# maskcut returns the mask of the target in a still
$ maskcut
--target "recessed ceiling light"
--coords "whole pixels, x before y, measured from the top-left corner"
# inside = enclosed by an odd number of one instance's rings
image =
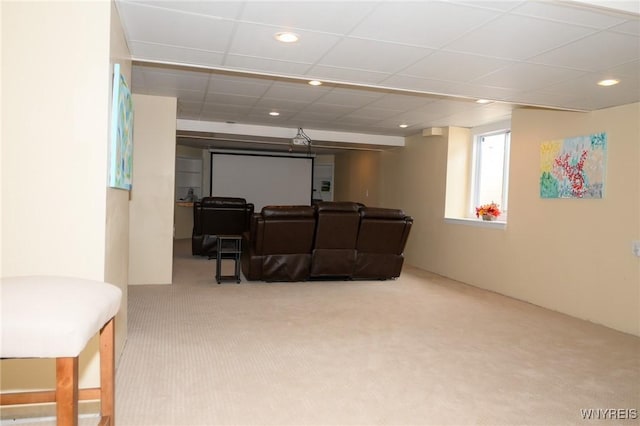
[[[620,81],[616,79],[606,79],[598,82],[597,84],[601,86],[612,86],[618,84]]]
[[[276,111],[273,111],[269,112],[269,115],[274,116],[279,116],[280,114],[280,113]]]
[[[291,32],[277,32],[274,37],[279,41],[285,43],[293,43],[298,41],[300,37],[296,34]]]
[[[398,126],[401,128],[407,128],[408,126],[408,124],[403,124],[405,123],[401,124]]]
[[[308,82],[308,84],[314,86],[318,86],[322,85],[322,82],[317,80],[312,80]]]
[[[476,103],[481,104],[486,104],[491,103],[491,101],[487,99],[480,99],[476,100]]]

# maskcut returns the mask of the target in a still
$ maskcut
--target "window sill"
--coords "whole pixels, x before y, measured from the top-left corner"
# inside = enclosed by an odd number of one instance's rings
[[[456,224],[486,228],[501,229],[506,229],[507,222],[499,220],[497,221],[486,221],[478,219],[466,218],[445,218],[445,223]]]

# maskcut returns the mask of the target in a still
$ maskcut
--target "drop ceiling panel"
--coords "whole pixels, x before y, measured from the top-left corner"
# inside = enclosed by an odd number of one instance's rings
[[[333,35],[308,31],[296,31],[300,36],[300,41],[296,43],[280,43],[273,37],[277,32],[282,31],[281,27],[246,23],[242,22],[237,25],[228,53],[236,55],[240,55],[311,64],[319,60],[335,43],[339,41],[339,37]]]
[[[373,69],[382,72],[386,72],[390,73],[397,72],[410,65],[433,51],[429,49],[390,43],[377,42],[369,40],[349,38],[341,41],[322,58],[320,64],[331,66],[366,70]],[[371,51],[376,51],[375,55],[370,54]]]
[[[581,25],[591,27],[595,29],[603,29],[620,24],[626,20],[622,15],[610,14],[605,14],[585,9],[562,5],[561,3],[528,1],[511,11],[514,13],[571,24]]]
[[[448,100],[439,100],[426,105],[413,111],[413,114],[440,119],[455,113],[468,111],[474,108],[476,104],[470,101],[461,101],[446,99]],[[444,126],[444,123],[440,124]]]
[[[370,134],[407,135],[418,133],[421,126],[476,125],[482,121],[500,119],[522,105],[588,110],[640,101],[640,13],[613,11],[574,1],[402,1],[383,0],[372,2],[334,1],[195,1],[115,0],[134,61],[131,84],[134,93],[178,97],[178,118],[286,127],[351,131]],[[296,45],[277,43],[272,35],[289,28],[302,37]],[[605,77],[621,79],[620,85],[609,88],[596,87],[595,81]],[[312,88],[305,83],[310,77],[326,82],[319,88]],[[473,101],[479,98],[501,101],[481,107]],[[270,110],[279,110],[280,117],[269,117]],[[398,128],[399,120],[410,125],[405,129]]]
[[[570,69],[533,64],[525,63],[519,63],[504,68],[481,78],[475,80],[474,83],[489,86],[500,87],[509,89],[528,90],[537,89],[571,79],[577,78],[584,74],[584,72]]]
[[[331,89],[320,86],[312,86],[306,83],[288,82],[275,82],[266,92],[264,95],[265,98],[284,99],[288,99],[295,100],[299,102],[313,102],[329,92]]]
[[[135,54],[136,59],[141,60],[149,60],[169,63],[188,64],[209,67],[219,67],[223,62],[225,56],[221,53],[195,49],[191,49],[184,47],[178,47],[141,42],[130,42],[129,47]]]
[[[268,89],[273,83],[272,81],[246,78],[246,81],[236,78],[232,78],[225,76],[215,76],[215,75],[210,78],[207,95],[208,96],[216,94],[226,94],[257,97],[262,97]]]
[[[155,7],[161,7],[165,9],[172,9],[176,11],[211,16],[215,16],[223,18],[232,19],[237,19],[243,6],[243,2],[239,1],[224,1],[220,0],[212,1],[177,1],[163,0],[160,2],[157,0],[130,0],[129,3],[137,3]]]
[[[636,80],[627,80],[621,81],[619,85],[608,87],[602,87],[595,84],[596,79],[594,75],[589,74],[580,78],[568,80],[550,87],[542,93],[553,92],[562,93],[573,97],[579,101],[584,102],[591,106],[591,109],[600,109],[595,105],[613,106],[617,104],[616,99],[623,104],[631,103],[640,91],[640,83]]]
[[[280,115],[276,117],[268,115],[273,109],[269,107],[265,107],[260,105],[256,105],[247,113],[247,117],[258,120],[260,123],[264,123],[270,125],[281,126],[283,122],[290,120],[295,117],[299,110],[289,109],[278,109]]]
[[[560,47],[550,52],[538,56],[533,59],[537,63],[553,64],[585,70],[598,71],[613,65],[623,64],[638,58],[640,50],[640,37],[610,32],[600,32],[566,46]]]
[[[298,2],[292,1],[287,2],[284,8],[282,2],[263,1],[246,2],[241,19],[245,21],[267,24],[280,28],[280,31],[302,29],[339,34],[348,33],[354,25],[365,17],[375,7],[376,3],[363,1],[353,2],[348,1],[332,2],[331,7],[327,7],[327,1],[302,1]]]
[[[293,125],[291,121],[295,115],[295,112],[285,112],[282,116],[278,117],[271,117],[268,115],[266,110],[253,110],[245,116],[244,119],[249,122],[253,124],[269,126],[296,127],[298,126],[294,124]],[[295,134],[295,132],[292,132],[292,138]]]
[[[263,97],[257,101],[256,106],[259,106],[263,108],[267,108],[271,110],[280,111],[298,111],[307,106],[309,104],[303,101],[293,98],[288,99],[272,98],[265,98]]]
[[[621,24],[613,27],[609,29],[609,31],[622,33],[635,36],[640,37],[640,22],[637,20],[629,20]],[[638,4],[640,5],[640,1]]]
[[[366,117],[360,116],[346,115],[335,121],[336,125],[340,126],[339,129],[347,129],[355,131],[358,129],[362,129],[363,126],[367,127],[375,124],[380,120],[376,118]]]
[[[403,3],[400,7],[393,3],[381,3],[376,10],[354,29],[350,35],[374,40],[389,41],[410,45],[427,47],[436,49],[459,37],[470,29],[493,18],[494,13],[485,10],[448,3],[433,1],[424,1],[411,4]],[[433,19],[442,16],[456,17],[454,19]],[[400,25],[389,25],[389,22],[403,23]]]
[[[226,103],[205,103],[202,108],[202,112],[211,114],[218,113],[230,113],[243,115],[248,114],[252,111],[253,107],[252,105],[245,105]]]
[[[424,95],[418,95],[388,94],[369,104],[368,107],[389,109],[403,111],[412,110],[423,106],[433,101],[433,99]]]
[[[254,57],[228,54],[224,62],[225,69],[233,69],[241,71],[249,71],[263,73],[267,75],[279,75],[300,76],[304,75],[311,65],[303,63]]]
[[[403,110],[386,108],[387,109],[375,108],[367,106],[360,109],[354,111],[346,115],[346,117],[355,118],[367,118],[379,120],[383,119],[391,115],[396,115],[403,112]]]
[[[475,30],[446,46],[448,50],[478,54],[500,58],[522,60],[542,53],[587,35],[594,32],[593,29],[522,16],[507,15],[494,20],[489,24]]]
[[[472,84],[458,84],[450,88],[448,92],[452,95],[457,95],[469,99],[483,99],[516,103],[518,103],[513,101],[518,98],[521,89],[511,89],[499,87],[489,86],[474,83]]]
[[[145,5],[129,3],[121,3],[120,9],[124,17],[123,24],[129,29],[128,38],[132,41],[149,42],[173,46],[179,46],[210,51],[224,51],[230,40],[231,32],[234,26],[233,22],[195,14],[186,13]]]
[[[229,94],[209,94],[206,100],[205,105],[210,103],[221,104],[240,105],[247,106],[251,106],[255,105],[260,98],[252,96],[245,96]]]
[[[638,81],[637,77],[640,70],[640,60],[635,60],[624,64],[610,68],[606,70],[606,74],[601,74],[602,78],[609,78],[617,76],[629,77],[626,80]]]
[[[457,83],[433,79],[421,78],[397,74],[384,80],[380,85],[387,87],[394,87],[398,89],[403,89],[413,91],[421,91],[426,93],[445,94],[451,93],[451,88],[456,87]]]
[[[180,108],[178,108],[178,114],[185,119],[192,120],[205,120],[209,119],[202,116],[199,112],[189,111],[183,111],[182,112]]]
[[[513,63],[509,61],[487,57],[453,52],[439,51],[419,61],[402,71],[401,75],[413,76],[430,79],[460,82],[468,82]]]
[[[438,107],[433,107],[436,109],[429,109],[423,108],[419,110],[407,111],[389,118],[386,120],[382,120],[379,122],[383,123],[387,122],[393,124],[396,128],[401,124],[407,124],[411,126],[419,126],[427,122],[426,120],[437,118],[438,119],[446,115],[441,112]],[[439,111],[437,115],[432,111]]]
[[[202,91],[196,91],[190,90],[178,89],[174,92],[169,94],[169,96],[175,97],[183,101],[197,102],[202,105],[204,94]],[[167,96],[167,92],[163,92],[163,96]]]
[[[379,92],[371,91],[364,89],[334,89],[319,99],[319,102],[333,104],[338,104],[355,107],[361,107],[369,104],[383,96],[384,94]]]
[[[323,80],[332,81],[349,82],[363,84],[374,84],[382,82],[392,74],[388,73],[376,72],[368,70],[344,68],[321,65],[315,65],[306,73],[309,77]]]
[[[204,121],[220,121],[224,122],[228,121],[233,122],[237,122],[239,116],[244,117],[246,116],[243,114],[239,114],[236,112],[230,112],[230,110],[225,110],[223,111],[218,110],[214,111],[204,111],[197,117],[191,117],[189,118],[185,117],[185,119],[192,119]]]
[[[150,87],[164,87],[171,88],[172,91],[180,90],[197,91],[202,93],[206,93],[208,81],[208,74],[190,71],[180,72],[174,72],[171,70],[164,70],[160,68],[146,68],[145,70],[141,70],[144,75],[145,86]]]
[[[309,109],[296,113],[294,119],[296,120],[311,121],[322,122],[324,123],[335,120],[344,115],[337,110],[329,111],[318,111],[313,108],[309,108]]]
[[[357,107],[341,104],[337,104],[323,103],[322,101],[318,101],[306,106],[307,109],[320,114],[334,114],[345,115],[349,113],[354,111]]]

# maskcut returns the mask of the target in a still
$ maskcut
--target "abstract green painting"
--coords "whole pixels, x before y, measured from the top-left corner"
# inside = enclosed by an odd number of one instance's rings
[[[119,64],[115,64],[114,69],[112,106],[111,117],[111,142],[109,158],[109,186],[121,189],[130,190],[132,186],[133,144],[133,106],[132,97],[125,78],[121,73]]]

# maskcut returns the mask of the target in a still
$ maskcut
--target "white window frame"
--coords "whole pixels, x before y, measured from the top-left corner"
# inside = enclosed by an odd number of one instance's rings
[[[502,200],[494,200],[500,207],[502,213],[499,220],[506,222],[508,213],[508,192],[509,168],[511,130],[508,128],[502,128],[497,130],[478,132],[473,134],[473,147],[472,176],[470,196],[470,209],[468,213],[470,218],[476,218],[475,213],[475,207],[479,205],[479,188],[481,157],[480,143],[483,137],[506,134],[503,163]]]

